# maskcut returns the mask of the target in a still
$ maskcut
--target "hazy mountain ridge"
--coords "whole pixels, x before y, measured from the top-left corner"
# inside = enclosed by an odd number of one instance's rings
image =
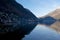
[[[60,19],[60,9],[57,9],[48,14],[48,16],[50,16],[56,19]]]
[[[54,29],[58,32],[60,32],[60,9],[57,9],[53,11],[46,16],[50,16],[56,19],[57,21],[50,26],[50,28]]]
[[[40,24],[48,25],[49,26],[56,22],[56,18],[55,20],[54,18],[50,16],[47,16],[43,18],[39,18],[39,19]]]

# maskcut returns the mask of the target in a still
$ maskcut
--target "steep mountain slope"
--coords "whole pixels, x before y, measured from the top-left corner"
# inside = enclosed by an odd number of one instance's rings
[[[56,19],[57,21],[53,24],[49,27],[53,29],[54,29],[58,32],[60,32],[60,20],[59,22],[60,18],[60,9],[57,9],[47,15],[48,16],[50,16]]]
[[[60,9],[56,9],[56,10],[48,14],[48,16],[50,16],[56,19],[60,19]]]
[[[37,23],[35,23],[38,18],[29,10],[23,7],[21,4],[19,4],[15,0],[0,0],[0,40],[2,39],[2,40],[5,40],[6,39],[6,40],[18,40],[19,39],[19,40],[24,37],[24,35],[30,34],[29,33],[35,28],[36,25],[37,25]],[[33,25],[33,26],[32,26]],[[3,38],[3,39],[2,38]]]

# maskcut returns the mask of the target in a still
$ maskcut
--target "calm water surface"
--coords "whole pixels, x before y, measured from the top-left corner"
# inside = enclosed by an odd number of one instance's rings
[[[42,25],[38,25],[34,28],[36,29],[33,29],[33,30],[30,34],[25,36],[23,39],[24,40],[60,40],[60,34],[58,33],[54,30]]]

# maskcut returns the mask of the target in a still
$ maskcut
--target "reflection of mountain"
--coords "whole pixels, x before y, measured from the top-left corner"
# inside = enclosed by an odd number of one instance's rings
[[[0,39],[2,40],[8,39],[8,40],[12,39],[10,40],[15,40],[13,39],[18,40],[19,38],[19,40],[23,37],[25,37],[23,36],[31,32],[35,27],[37,23],[36,22],[37,18],[33,15],[33,13],[29,11],[29,10],[25,8],[21,5],[16,2],[14,1],[16,0],[0,0]],[[2,39],[2,38],[3,38],[4,39]]]
[[[59,22],[60,16],[60,9],[57,9],[47,15],[48,16],[50,16],[58,20],[56,22],[50,26],[52,28],[58,31],[60,31],[60,20]]]

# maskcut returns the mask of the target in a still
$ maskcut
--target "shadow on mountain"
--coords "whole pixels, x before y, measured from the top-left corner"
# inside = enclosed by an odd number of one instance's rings
[[[0,0],[0,40],[20,40],[26,35],[30,33],[35,27],[38,23],[48,25],[50,25],[56,21],[54,18],[50,17],[50,16],[38,19],[32,12],[25,8],[20,4],[19,4],[14,0]]]
[[[51,25],[56,22],[56,18],[55,20],[54,18],[50,16],[45,16],[47,17],[41,18],[39,19],[39,23],[42,24],[49,25],[47,26]]]
[[[33,13],[29,11],[29,10],[25,8],[21,5],[19,4],[14,0],[0,0],[0,40],[21,40],[24,36],[28,34],[34,29],[37,24],[37,18],[34,14],[33,16]]]

